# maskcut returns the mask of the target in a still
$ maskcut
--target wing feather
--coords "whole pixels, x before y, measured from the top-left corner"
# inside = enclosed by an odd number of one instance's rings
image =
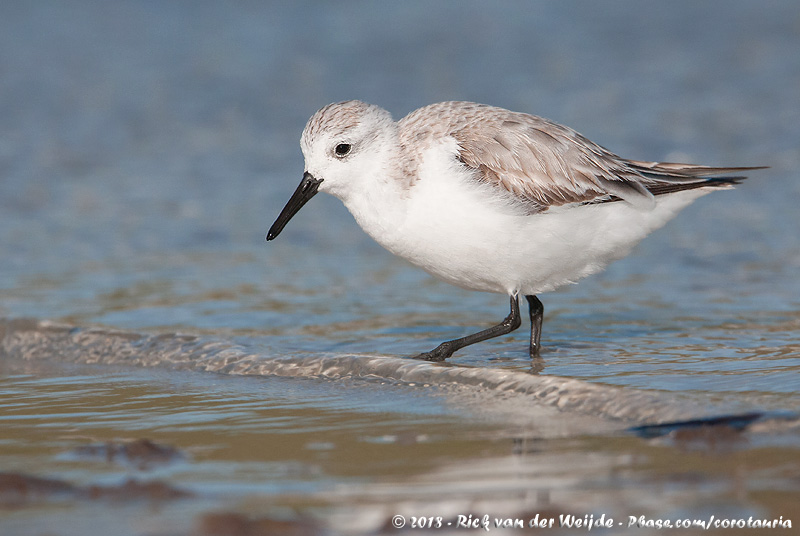
[[[476,170],[478,179],[504,189],[522,201],[533,205],[534,211],[544,211],[550,207],[568,204],[623,200],[638,206],[652,206],[656,195],[705,186],[717,186],[738,181],[744,177],[709,178],[761,168],[755,167],[715,167],[665,162],[649,162],[624,159],[569,128],[540,117],[472,103],[445,103],[450,107],[449,114],[458,112],[457,105],[465,105],[461,120],[453,121],[449,134],[457,140],[459,151],[458,157],[463,164]]]
[[[714,167],[665,162],[649,162],[624,159],[567,127],[540,117],[475,103],[454,101],[434,104],[416,110],[400,121],[405,137],[401,142],[406,147],[440,136],[451,136],[456,140],[458,149],[457,157],[463,165],[475,170],[476,179],[503,189],[529,207],[530,212],[541,212],[551,207],[576,203],[594,203],[623,200],[637,206],[648,207],[654,205],[654,196],[706,186],[723,186],[735,183],[744,178],[720,176],[762,168],[754,167]]]
[[[502,110],[461,126],[451,132],[459,146],[459,159],[467,166],[479,171],[479,179],[499,186],[525,201],[536,205],[539,211],[549,207],[579,202],[587,202],[602,197],[612,195],[638,205],[652,205],[652,195],[642,184],[644,177],[613,154],[568,128],[537,117]]]

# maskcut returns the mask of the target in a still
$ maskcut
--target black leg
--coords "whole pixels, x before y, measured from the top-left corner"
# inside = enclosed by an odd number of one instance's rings
[[[534,295],[528,295],[526,298],[528,302],[531,325],[530,350],[529,349],[531,358],[539,356],[541,347],[540,343],[543,319],[544,308],[542,302]]]
[[[499,324],[480,332],[457,339],[444,342],[430,352],[424,352],[414,358],[431,361],[443,361],[450,356],[456,351],[466,346],[502,335],[507,334],[516,329],[521,325],[518,296],[510,296],[510,302],[511,310],[508,316]]]

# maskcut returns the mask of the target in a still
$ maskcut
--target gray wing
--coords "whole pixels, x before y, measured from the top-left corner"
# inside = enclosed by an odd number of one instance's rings
[[[757,168],[717,168],[683,164],[633,161],[621,158],[569,128],[535,116],[485,106],[458,125],[449,133],[457,140],[459,148],[458,158],[467,166],[476,170],[478,179],[500,187],[531,206],[534,212],[544,211],[550,207],[574,203],[593,203],[620,199],[639,206],[653,206],[654,196],[681,190],[736,182],[739,178],[708,179],[713,176]]]

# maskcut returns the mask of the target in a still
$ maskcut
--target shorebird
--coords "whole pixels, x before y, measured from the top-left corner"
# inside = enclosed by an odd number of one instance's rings
[[[303,178],[267,234],[267,241],[276,238],[287,223],[317,192],[328,192],[341,200],[364,231],[386,249],[448,283],[468,289],[509,295],[511,312],[502,322],[483,331],[445,342],[416,358],[440,362],[465,346],[511,332],[521,325],[519,296],[527,298],[531,325],[529,353],[532,358],[540,354],[544,307],[537,295],[580,280],[628,254],[633,246],[696,199],[712,191],[730,188],[745,177],[728,175],[760,167],[713,167],[688,164],[638,161],[620,157],[569,128],[537,116],[470,102],[443,102],[420,108],[397,122],[381,107],[354,100],[327,105],[311,116],[301,136],[301,149],[306,161]]]

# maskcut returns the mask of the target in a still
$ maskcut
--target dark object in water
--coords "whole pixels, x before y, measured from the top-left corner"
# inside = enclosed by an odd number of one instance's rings
[[[752,412],[741,414],[720,416],[662,423],[632,427],[627,430],[646,439],[660,437],[675,433],[683,434],[692,431],[708,430],[712,428],[723,429],[738,433],[743,431],[753,423],[768,419],[797,419],[797,415],[780,412]]]
[[[187,498],[195,495],[191,492],[173,487],[158,480],[142,482],[130,478],[118,486],[104,486],[94,485],[83,487],[61,480],[44,478],[21,473],[0,473],[0,507],[8,507],[17,508],[40,502],[61,499],[108,500],[129,502],[145,500],[155,503],[159,503],[169,500]]]
[[[205,514],[200,518],[196,528],[196,533],[200,536],[226,536],[230,535],[245,536],[269,536],[279,534],[283,536],[317,536],[325,533],[313,523],[303,520],[280,520],[269,518],[252,518],[236,512],[215,512]]]
[[[156,465],[163,465],[185,459],[185,455],[172,446],[159,444],[147,439],[137,439],[137,440],[124,443],[118,443],[111,441],[104,443],[81,446],[74,449],[71,453],[82,458],[100,458],[108,462],[123,463],[144,470]]]

